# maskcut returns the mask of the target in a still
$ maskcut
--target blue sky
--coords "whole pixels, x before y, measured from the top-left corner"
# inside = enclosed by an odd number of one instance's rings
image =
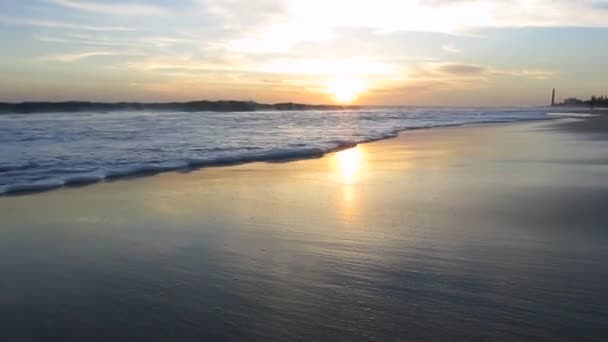
[[[552,87],[558,88],[558,97],[573,96],[583,97],[608,93],[606,61],[608,57],[608,1],[556,0],[374,0],[248,0],[120,1],[32,0],[28,1],[0,0],[0,39],[3,49],[0,59],[0,101],[48,100],[161,101],[204,99],[232,99],[277,102],[289,101],[313,103],[349,102],[363,104],[442,105],[533,105],[546,104]]]

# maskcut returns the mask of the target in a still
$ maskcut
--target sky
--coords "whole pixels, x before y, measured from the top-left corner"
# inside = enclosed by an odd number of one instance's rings
[[[557,99],[608,94],[608,0],[218,0],[150,0],[146,1],[42,0],[0,0],[0,102],[81,100],[98,101],[143,101],[148,102],[233,99],[268,103],[293,102],[324,104],[341,103],[368,105],[506,106],[544,105],[550,101],[551,88],[557,88]]]

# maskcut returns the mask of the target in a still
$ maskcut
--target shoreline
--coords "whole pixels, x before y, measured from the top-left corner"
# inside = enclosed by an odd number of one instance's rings
[[[180,174],[175,172],[42,193],[34,196],[10,196],[0,201],[0,269],[7,281],[0,283],[0,317],[7,327],[0,334],[6,340],[148,340],[237,340],[246,335],[251,340],[505,340],[560,340],[601,339],[608,334],[604,321],[608,300],[600,279],[607,278],[608,217],[604,211],[608,198],[608,120],[601,118],[488,124],[409,131],[398,136],[312,159],[281,163],[251,163]]]
[[[280,163],[318,158],[360,145],[396,138],[401,134],[411,131],[458,127],[510,124],[559,120],[566,119],[565,117],[547,117],[547,118],[506,121],[493,121],[458,124],[451,124],[429,127],[412,127],[394,131],[384,137],[360,142],[347,142],[326,151],[320,149],[314,150],[282,151],[268,153],[258,156],[254,155],[240,158],[227,157],[209,161],[190,161],[183,165],[162,167],[150,166],[145,166],[118,173],[106,175],[77,175],[67,180],[49,180],[42,183],[34,184],[8,185],[0,194],[0,200],[4,197],[25,196],[63,189],[77,188],[91,186],[96,184],[145,177],[149,177],[169,172],[188,173],[209,168],[219,168],[260,162],[267,163]]]
[[[608,335],[605,319],[608,297],[600,280],[607,278],[608,215],[604,212],[608,197],[608,119],[574,119],[423,129],[317,158],[286,163],[251,163],[181,174],[174,172],[28,196],[5,197],[0,203],[0,269],[7,281],[0,283],[0,317],[7,327],[0,334],[6,340],[238,340],[245,336],[252,340],[533,340],[538,341],[600,339]]]
[[[5,102],[0,102],[0,115],[58,114],[86,112],[122,112],[137,111],[166,112],[180,111],[185,112],[238,112],[242,113],[272,111],[315,111],[368,110],[404,108],[410,109],[415,108],[463,108],[486,109],[521,109],[532,108],[562,111],[587,112],[592,111],[607,114],[608,108],[597,108],[592,110],[588,107],[574,106],[575,107],[560,106],[449,106],[407,105],[403,106],[397,105],[393,106],[373,105],[341,105],[319,104],[306,104],[289,102],[268,104],[252,101],[222,100],[214,101],[202,100],[200,101],[176,102],[102,102],[80,101],[47,102],[43,101],[29,101],[13,103]]]

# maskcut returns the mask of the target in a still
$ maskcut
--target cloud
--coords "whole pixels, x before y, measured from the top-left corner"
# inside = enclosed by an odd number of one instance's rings
[[[261,26],[265,26],[271,23],[277,23],[286,18],[285,9],[283,5],[284,1],[268,0],[238,1],[240,0],[194,0],[194,4],[200,9],[199,13],[216,19],[226,29],[246,30]]]
[[[406,78],[378,85],[370,90],[370,97],[375,102],[380,104],[389,103],[417,103],[424,104],[435,103],[454,104],[459,103],[466,105],[473,103],[477,105],[496,105],[500,104],[491,96],[487,96],[482,99],[475,97],[471,101],[471,96],[490,89],[498,89],[501,79],[511,78],[509,84],[518,84],[523,81],[517,78],[543,80],[558,75],[554,71],[538,69],[517,69],[499,68],[488,65],[472,64],[457,62],[433,62],[431,63],[421,63],[411,67]],[[534,92],[534,88],[521,88],[521,93]],[[533,95],[528,101],[533,104],[535,100]],[[520,97],[515,101],[522,101]],[[523,102],[517,102],[520,106]],[[506,103],[514,99],[510,99]]]
[[[59,21],[45,20],[21,18],[11,18],[3,16],[0,16],[0,23],[19,25],[32,26],[55,29],[68,29],[90,31],[107,31],[111,32],[120,31],[134,31],[135,29],[126,27],[118,26],[98,26],[84,25],[67,22]]]
[[[126,2],[116,3],[104,3],[88,1],[66,0],[46,0],[49,2],[56,5],[72,9],[105,14],[124,16],[156,16],[168,14],[168,10],[164,8],[152,5],[133,3]]]
[[[360,0],[297,0],[271,1],[199,0],[195,2],[202,8],[200,12],[192,11],[204,16],[206,22],[222,29],[211,38],[219,46],[234,53],[257,54],[286,54],[304,46],[314,46],[347,40],[355,35],[356,30],[372,32],[378,40],[381,34],[401,32],[428,32],[464,36],[477,36],[481,29],[497,28],[546,27],[608,27],[608,11],[599,10],[595,1],[550,0]],[[441,47],[446,52],[456,54],[463,51],[450,44]]]
[[[161,74],[182,75],[186,73],[199,74],[203,72],[235,72],[256,74],[279,75],[286,77],[328,78],[342,76],[364,77],[368,78],[379,77],[388,77],[398,73],[393,64],[358,57],[342,58],[290,57],[273,57],[251,58],[244,55],[229,54],[210,56],[195,56],[191,54],[175,55],[147,57],[142,59],[130,62],[126,65],[127,69],[142,71],[153,71]]]
[[[521,70],[512,71],[510,75],[517,76],[518,76],[530,78],[538,80],[542,80],[557,76],[557,72],[548,70],[532,69],[525,69]]]
[[[131,35],[121,35],[119,36],[95,33],[81,32],[75,33],[54,34],[43,34],[34,36],[35,39],[42,42],[66,44],[78,46],[103,46],[126,47],[148,48],[152,47],[157,48],[164,48],[180,44],[184,44],[195,45],[199,44],[199,40],[176,37]]]
[[[306,75],[331,76],[346,76],[353,75],[362,76],[385,75],[390,75],[394,73],[393,66],[389,64],[371,61],[360,58],[342,58],[338,59],[316,58],[281,58],[277,59],[272,59],[266,62],[260,69],[265,72],[291,75],[295,74]]]
[[[314,26],[291,23],[255,30],[243,37],[228,41],[225,47],[230,50],[238,52],[257,53],[262,54],[284,52],[288,51],[298,44],[307,42],[314,43],[319,43],[328,42],[334,39],[336,35],[330,30],[325,28]]]
[[[62,54],[47,56],[42,58],[42,60],[47,60],[63,62],[74,62],[82,60],[87,58],[99,56],[109,56],[121,54],[120,53],[109,51],[92,51],[88,52],[69,54]]]
[[[441,63],[434,66],[434,71],[442,74],[462,76],[475,76],[487,74],[492,70],[487,67],[478,65],[467,64],[457,63]]]
[[[494,77],[508,76],[513,77],[522,77],[540,80],[552,77],[558,74],[554,71],[538,69],[511,69],[499,68],[483,65],[462,63],[458,62],[437,62],[435,63],[425,63],[414,68],[410,74],[410,78],[417,79],[433,79],[456,80],[482,80]]]
[[[26,6],[0,16],[0,23],[35,26],[27,29],[17,28],[22,39],[35,38],[33,45],[45,51],[35,56],[46,55],[45,60],[67,63],[115,55],[128,55],[128,58],[103,58],[95,71],[123,73],[168,84],[186,84],[190,87],[213,87],[216,82],[233,88],[254,85],[250,90],[264,93],[279,80],[306,91],[332,78],[351,77],[364,79],[374,89],[391,89],[423,93],[469,85],[483,87],[495,80],[499,86],[524,80],[541,80],[554,77],[557,72],[542,69],[549,66],[561,66],[559,61],[533,63],[548,60],[543,50],[534,48],[533,42],[539,32],[496,32],[485,28],[556,27],[573,26],[608,27],[607,2],[575,0],[252,0],[190,0],[184,1],[152,0],[42,0],[48,6]],[[518,40],[516,57],[509,56],[504,42],[490,41],[494,37]],[[479,34],[486,35],[487,40],[469,38]],[[497,57],[501,64],[491,65],[492,57]],[[446,37],[435,33],[467,36],[463,37]],[[136,51],[138,55],[119,52],[124,50]],[[563,38],[565,46],[573,36]],[[255,83],[260,79],[273,81]],[[525,59],[531,65],[521,65]],[[48,62],[50,68],[59,66]]]
[[[411,31],[459,34],[482,28],[509,27],[569,27],[573,26],[594,27],[608,27],[608,11],[598,10],[597,1],[549,0],[436,0],[430,1],[376,0],[372,1],[356,0],[286,0],[283,7],[283,17],[285,21],[326,28],[352,27],[371,28],[381,32]],[[250,8],[246,5],[236,11],[254,16],[253,12],[247,12]]]
[[[92,45],[93,46],[125,46],[132,47],[138,45],[142,45],[132,41],[117,41],[94,39],[81,39],[68,36],[52,35],[36,35],[35,39],[41,42],[51,43],[56,44],[64,44],[80,46]]]
[[[444,45],[441,47],[443,51],[445,51],[451,53],[459,53],[463,52],[459,49],[450,44],[446,44],[448,45]]]
[[[130,62],[125,66],[127,69],[139,71],[152,71],[163,74],[170,74],[174,75],[178,73],[186,76],[188,72],[193,73],[197,72],[218,71],[228,72],[233,71],[251,71],[256,69],[247,59],[243,59],[237,56],[217,56],[213,58],[202,58],[194,56],[191,54],[184,54],[180,55],[158,56],[146,57],[137,61]]]

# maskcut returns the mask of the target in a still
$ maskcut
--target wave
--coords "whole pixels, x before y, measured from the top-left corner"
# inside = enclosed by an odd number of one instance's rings
[[[326,150],[319,148],[293,149],[279,149],[261,153],[242,155],[227,156],[204,159],[193,159],[185,161],[163,164],[143,164],[91,174],[78,174],[55,179],[35,182],[27,184],[20,184],[10,185],[0,188],[0,195],[10,195],[45,191],[67,186],[77,186],[90,184],[106,180],[110,180],[140,176],[152,175],[164,172],[175,171],[191,171],[202,168],[207,167],[235,165],[254,162],[282,162],[312,158],[317,158],[329,153],[353,147],[358,144],[354,142],[342,142],[334,147]]]
[[[548,116],[566,117],[575,118],[581,118],[596,117],[600,115],[598,114],[584,113],[574,113],[560,112],[558,113],[547,113]]]
[[[36,163],[24,163],[26,164],[18,165],[0,165],[0,173],[10,172],[21,171],[38,167],[39,165]]]
[[[74,169],[69,172],[55,172],[62,169],[48,169],[41,171],[46,175],[56,174],[55,176],[40,180],[0,186],[0,196],[39,192],[65,187],[86,185],[102,181],[156,174],[171,171],[190,171],[206,167],[224,166],[256,162],[283,162],[304,159],[321,157],[326,154],[354,147],[360,144],[395,137],[401,132],[409,130],[456,126],[471,124],[481,124],[552,119],[548,116],[526,118],[509,116],[501,118],[489,118],[472,122],[462,121],[463,122],[453,121],[429,123],[422,122],[405,124],[402,126],[377,132],[369,132],[362,136],[356,136],[356,139],[334,139],[325,141],[318,146],[310,147],[311,143],[283,142],[286,147],[266,149],[255,147],[237,147],[233,151],[240,151],[232,155],[211,156],[200,158],[184,158],[180,160],[132,163],[134,164],[119,167],[108,165],[106,170],[79,172]],[[0,173],[4,171],[17,171],[35,167],[35,163],[20,165],[0,166]],[[211,147],[206,151],[231,151],[229,148]]]

